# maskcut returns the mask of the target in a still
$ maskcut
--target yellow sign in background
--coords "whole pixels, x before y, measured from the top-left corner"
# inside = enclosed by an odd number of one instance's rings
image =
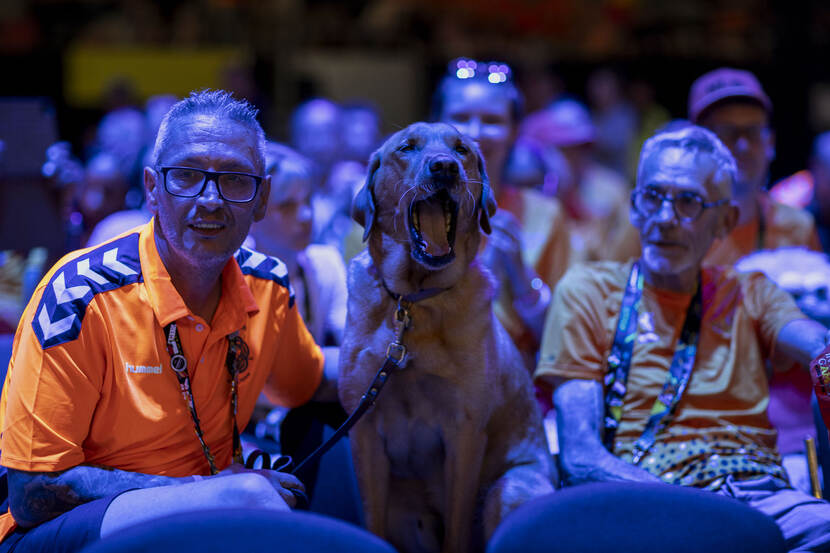
[[[223,84],[222,73],[229,68],[244,63],[247,58],[244,52],[237,48],[164,49],[160,48],[107,48],[80,46],[68,50],[65,57],[64,91],[67,103],[77,107],[98,107],[106,93],[117,82],[128,82],[139,98],[145,99],[156,94],[172,93],[180,97],[195,89],[208,88],[220,88]]]

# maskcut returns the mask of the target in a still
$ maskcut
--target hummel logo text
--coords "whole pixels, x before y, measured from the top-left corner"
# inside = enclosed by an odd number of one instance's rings
[[[132,365],[125,362],[125,368],[128,373],[145,374],[162,374],[162,365],[154,366]]]

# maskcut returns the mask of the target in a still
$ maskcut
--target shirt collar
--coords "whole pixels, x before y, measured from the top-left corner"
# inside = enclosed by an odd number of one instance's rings
[[[159,324],[163,327],[181,318],[193,315],[174,286],[156,248],[154,227],[155,216],[140,230],[139,252],[146,293]],[[244,325],[248,315],[258,312],[259,308],[235,258],[231,257],[223,269],[222,276],[222,291],[220,301],[214,319],[219,326],[229,326],[228,333],[238,329]]]

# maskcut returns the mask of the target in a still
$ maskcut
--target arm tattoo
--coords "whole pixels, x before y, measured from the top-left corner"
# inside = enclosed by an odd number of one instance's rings
[[[130,472],[105,467],[87,466],[78,466],[62,472],[45,473],[41,472],[28,472],[9,469],[9,502],[13,516],[18,524],[23,527],[32,527],[58,516],[83,503],[132,489],[155,487],[183,483],[190,480]]]

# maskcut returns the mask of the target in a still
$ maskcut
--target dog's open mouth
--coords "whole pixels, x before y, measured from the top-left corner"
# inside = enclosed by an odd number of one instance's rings
[[[411,202],[409,212],[409,229],[412,246],[412,255],[418,261],[432,267],[444,266],[454,260],[454,246],[458,209],[458,204],[444,188],[429,197],[422,200]]]

